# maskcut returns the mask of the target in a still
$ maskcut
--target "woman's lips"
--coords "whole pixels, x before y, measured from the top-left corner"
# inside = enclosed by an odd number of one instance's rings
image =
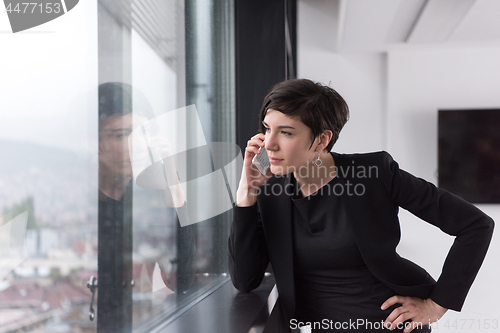
[[[283,160],[281,159],[270,158],[272,157],[269,158],[271,164],[272,163],[277,163]]]

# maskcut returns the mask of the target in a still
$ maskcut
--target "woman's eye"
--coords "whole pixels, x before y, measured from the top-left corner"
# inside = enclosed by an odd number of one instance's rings
[[[280,132],[286,136],[291,136],[292,134],[291,132],[283,131]],[[270,130],[270,128],[266,128],[268,127],[264,128],[265,133],[266,132],[269,132]]]
[[[125,134],[117,134],[114,136],[115,140],[123,140],[127,138],[127,135]]]

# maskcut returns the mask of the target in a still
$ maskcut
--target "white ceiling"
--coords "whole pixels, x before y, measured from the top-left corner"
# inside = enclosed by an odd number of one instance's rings
[[[500,44],[500,0],[302,0],[303,5],[315,7],[324,16],[320,19],[329,18],[329,30],[334,34],[328,41],[333,43],[333,49],[340,52],[349,51],[372,51],[381,52],[396,48],[412,46],[433,45],[481,45],[495,43]]]

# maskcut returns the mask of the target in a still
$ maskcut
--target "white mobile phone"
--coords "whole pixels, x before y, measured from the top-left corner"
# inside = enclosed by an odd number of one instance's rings
[[[258,154],[257,154],[253,157],[252,162],[257,168],[259,172],[263,175],[266,175],[268,168],[269,170],[270,164],[269,158],[267,152],[267,151],[264,147],[260,147],[259,150],[262,153]]]

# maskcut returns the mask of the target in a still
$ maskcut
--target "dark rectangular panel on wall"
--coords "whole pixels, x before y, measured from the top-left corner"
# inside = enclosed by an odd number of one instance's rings
[[[283,0],[235,0],[235,21],[236,87],[236,109],[237,143],[243,151],[247,141],[258,132],[258,115],[263,99],[275,84],[286,79],[288,70],[288,78],[292,77],[290,68],[293,63],[294,73],[296,73],[296,57],[294,53],[290,58],[290,48],[295,54],[296,46],[296,0],[291,1]],[[288,15],[288,23],[291,46],[287,51],[285,17],[286,11]],[[289,62],[287,70],[287,61]]]
[[[449,191],[472,203],[485,204],[493,204],[500,203],[500,170],[498,166],[500,161],[500,109],[459,109],[455,110],[439,110],[438,115],[438,183],[439,187]]]

